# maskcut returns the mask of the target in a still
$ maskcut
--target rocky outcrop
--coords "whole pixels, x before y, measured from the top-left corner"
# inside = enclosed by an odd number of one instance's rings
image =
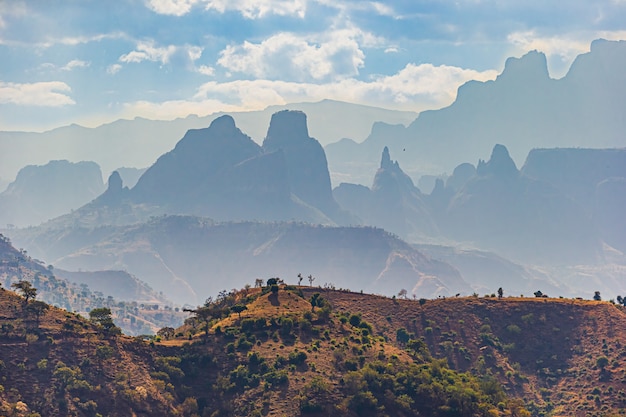
[[[446,187],[456,191],[460,190],[476,173],[476,168],[473,164],[465,162],[459,165],[454,169],[452,176],[449,177],[446,182]]]
[[[404,173],[397,162],[391,160],[389,149],[385,147],[382,153],[380,167],[376,173],[371,189],[353,184],[343,184],[334,190],[335,195],[342,207],[355,213],[365,224],[378,226],[404,237],[433,236],[439,233],[431,216],[427,205],[421,192],[413,183],[409,176]]]
[[[172,206],[178,208],[193,206],[201,206],[204,199],[220,185],[215,181],[224,171],[245,160],[262,154],[262,150],[254,141],[239,130],[230,116],[223,116],[214,120],[208,128],[189,130],[177,144],[173,150],[163,155],[142,175],[137,184],[132,190],[133,198],[136,201],[155,203],[164,206]]]
[[[479,161],[476,171],[478,176],[493,176],[502,179],[515,179],[519,173],[515,163],[510,156],[506,147],[500,144],[496,144],[493,149],[489,162]]]
[[[284,110],[274,114],[271,119],[267,135],[263,143],[263,150],[267,153],[279,151],[283,152],[287,171],[287,177],[291,192],[306,204],[317,208],[331,217],[338,218],[340,209],[333,197],[327,161],[324,150],[318,141],[310,137],[308,133],[306,116],[303,112],[297,111]]]

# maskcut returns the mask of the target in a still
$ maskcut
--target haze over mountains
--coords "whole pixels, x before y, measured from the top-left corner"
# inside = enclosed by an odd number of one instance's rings
[[[456,102],[446,109],[424,113],[410,126],[375,124],[370,137],[360,145],[344,140],[325,149],[355,171],[367,171],[369,188],[359,183],[343,182],[332,190],[329,163],[321,143],[309,135],[306,112],[286,109],[272,114],[262,144],[248,136],[229,114],[214,118],[207,127],[191,129],[145,170],[129,169],[112,172],[105,192],[81,197],[86,205],[68,198],[60,216],[35,227],[7,232],[16,244],[49,263],[70,270],[126,270],[178,302],[193,304],[209,293],[276,275],[291,280],[299,273],[315,275],[323,283],[392,295],[403,288],[415,295],[430,297],[483,290],[502,275],[502,286],[512,279],[524,281],[511,287],[523,292],[539,287],[565,295],[580,296],[599,289],[613,293],[623,292],[626,263],[625,223],[626,149],[529,148],[537,144],[606,146],[624,142],[624,119],[619,111],[626,79],[617,70],[626,68],[624,42],[595,41],[591,52],[577,59],[565,79],[553,80],[548,77],[544,56],[536,52],[509,61],[497,81],[463,85]],[[37,207],[65,193],[61,187],[53,196],[37,189],[55,190],[42,180],[31,186],[20,176],[4,194],[14,206],[5,213],[14,215],[22,205]],[[421,191],[409,175],[407,166],[426,170],[445,167],[453,175],[437,180],[430,194]],[[86,187],[69,169],[75,165],[55,162],[71,174],[60,184],[78,193]],[[521,170],[508,152],[530,152]],[[341,103],[324,102],[311,108],[346,109]],[[50,180],[47,166],[25,169]],[[42,200],[27,200],[14,190],[26,190]],[[30,217],[30,225],[46,219],[23,210],[21,214]],[[594,123],[603,127],[595,132],[588,129]],[[377,166],[369,167],[374,153]],[[120,172],[132,179],[128,185]]]
[[[119,166],[142,168],[150,166],[161,155],[171,149],[187,130],[205,128],[224,112],[202,117],[191,116],[170,121],[141,119],[120,120],[94,128],[72,125],[41,133],[21,132],[0,132],[0,179],[11,181],[22,167],[29,165],[42,165],[53,159],[66,159],[74,162],[88,160],[98,163],[106,176]],[[311,133],[324,145],[348,136],[358,141],[366,138],[374,122],[382,121],[395,124],[409,124],[418,115],[413,112],[396,111],[329,100],[314,103],[297,103],[280,106],[271,106],[261,111],[229,113],[243,132],[260,144],[265,136],[272,114],[284,109],[295,109],[307,112]]]
[[[100,168],[95,162],[86,162],[72,163],[63,161],[52,161],[41,167],[33,166],[27,166],[20,170],[15,181],[10,184],[7,189],[0,193],[0,223],[4,226],[9,224],[20,227],[38,224],[54,217],[60,216],[75,208],[82,206],[102,193],[104,189]]]
[[[339,176],[363,178],[363,169],[370,171],[377,162],[381,149],[386,145],[410,175],[450,173],[454,167],[463,162],[474,162],[488,153],[496,143],[501,143],[509,149],[514,160],[520,165],[531,149],[561,147],[609,148],[626,146],[626,119],[623,114],[626,103],[626,41],[597,40],[592,43],[590,52],[577,57],[563,79],[551,79],[548,72],[545,54],[535,51],[518,58],[509,58],[502,73],[493,81],[482,82],[472,81],[460,86],[455,102],[447,108],[423,112],[407,127],[384,123],[376,123],[367,139],[359,144],[353,141],[344,141],[326,146],[330,167]]]

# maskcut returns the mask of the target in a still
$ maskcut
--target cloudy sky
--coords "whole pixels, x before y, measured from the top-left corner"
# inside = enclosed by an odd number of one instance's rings
[[[626,0],[454,0],[395,0],[382,2],[358,0],[49,0],[0,0],[0,130],[42,130],[72,123],[93,126],[120,118],[143,117],[166,120],[187,115],[260,108],[275,104],[333,99],[397,109],[420,110],[445,106],[453,100],[458,86],[469,79],[491,80],[502,70],[505,59],[535,49],[546,52],[552,77],[561,78],[576,55],[588,51],[591,39],[626,39]]]

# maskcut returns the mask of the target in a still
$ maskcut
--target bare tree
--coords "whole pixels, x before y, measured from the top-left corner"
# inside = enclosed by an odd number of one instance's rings
[[[311,287],[313,283],[316,278],[311,275],[310,276],[309,274],[308,279],[310,285]]]

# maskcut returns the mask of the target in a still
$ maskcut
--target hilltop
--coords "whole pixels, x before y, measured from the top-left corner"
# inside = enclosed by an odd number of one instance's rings
[[[0,291],[0,318],[5,336],[0,342],[4,391],[0,398],[14,407],[18,400],[43,416],[64,415],[61,406],[78,415],[145,415],[262,416],[297,415],[378,416],[447,415],[470,416],[605,416],[626,414],[626,351],[618,331],[626,325],[625,310],[608,302],[564,299],[473,297],[425,300],[394,298],[312,287],[278,284],[221,293],[198,308],[182,328],[164,328],[152,343],[107,333],[95,323],[55,308],[48,309],[36,325],[34,320],[20,317],[24,300],[5,290]],[[16,323],[7,333],[6,323]]]

